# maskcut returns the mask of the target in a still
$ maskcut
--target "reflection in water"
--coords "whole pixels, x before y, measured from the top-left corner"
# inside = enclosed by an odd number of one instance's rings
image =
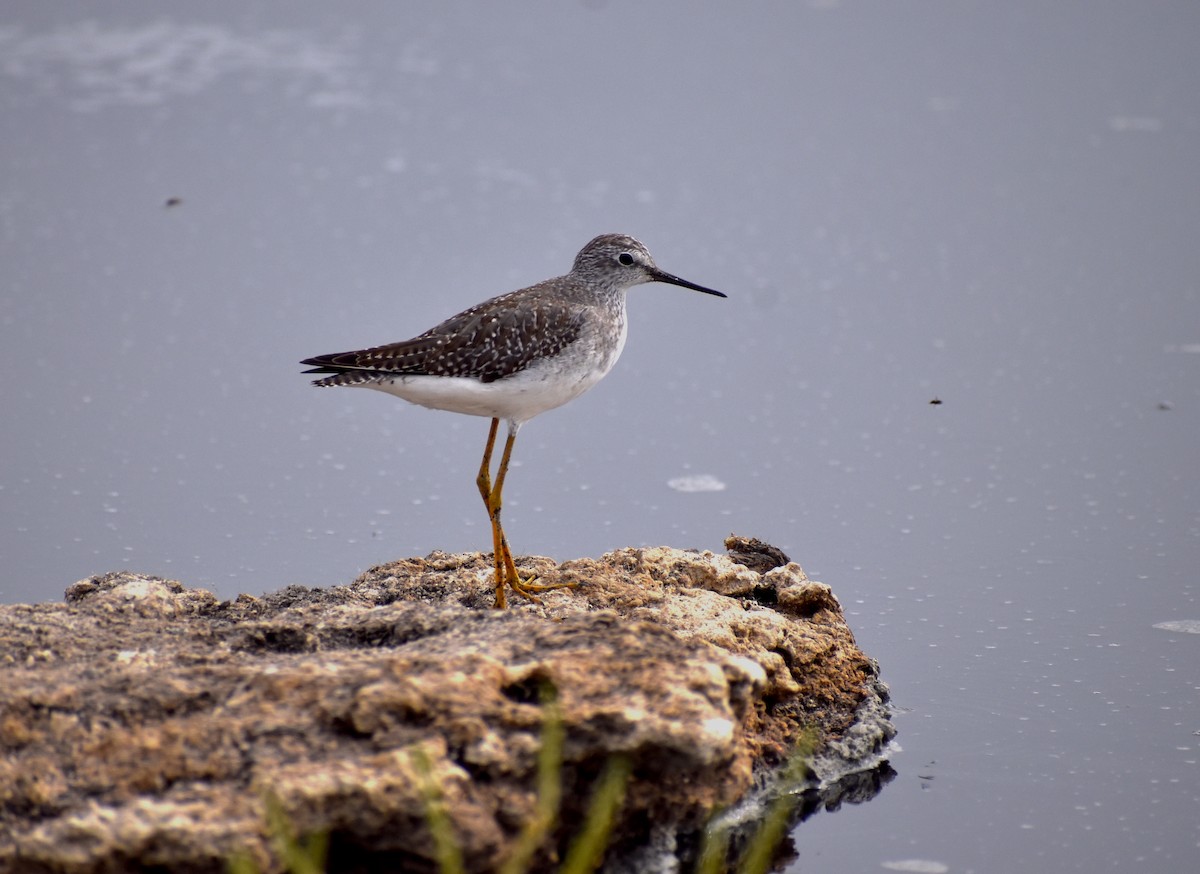
[[[800,857],[795,840],[803,841],[803,834],[796,831],[797,826],[820,811],[835,812],[844,804],[861,804],[874,799],[898,774],[885,760],[871,769],[848,774],[832,782],[819,786],[809,786],[798,791],[788,824],[787,836],[776,848],[771,870],[779,871]],[[774,800],[771,790],[767,789],[758,796],[738,806],[720,819],[731,818],[727,859],[733,870],[741,870],[736,866],[759,833],[765,810]]]
[[[65,96],[76,110],[95,110],[112,105],[142,105],[159,103],[174,95],[198,93],[224,77],[237,76],[241,87],[254,88],[253,75],[270,73],[287,78],[290,92],[300,92],[311,106],[366,106],[363,79],[344,36],[341,45],[322,42],[306,34],[282,30],[240,34],[221,26],[158,22],[128,27],[108,26],[85,20],[43,34],[27,34],[15,27],[0,29],[0,55],[4,74],[26,81],[27,86],[39,92]]]

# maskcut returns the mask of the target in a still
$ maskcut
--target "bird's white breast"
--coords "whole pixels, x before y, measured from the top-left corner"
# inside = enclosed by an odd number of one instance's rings
[[[400,375],[380,378],[363,386],[388,393],[422,406],[470,415],[505,419],[521,424],[541,413],[560,406],[578,397],[598,383],[614,366],[625,344],[628,332],[623,307],[615,333],[603,338],[595,330],[585,330],[574,343],[555,356],[539,360],[516,374],[487,383],[475,378],[420,375]]]

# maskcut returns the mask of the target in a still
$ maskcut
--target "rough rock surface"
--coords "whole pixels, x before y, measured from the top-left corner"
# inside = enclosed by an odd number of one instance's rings
[[[787,752],[806,725],[819,730],[823,753],[813,770],[824,780],[846,773],[882,750],[892,732],[875,666],[858,648],[829,587],[809,580],[795,563],[760,572],[714,554],[648,547],[563,563],[528,557],[520,563],[546,581],[580,583],[502,612],[492,610],[488,556],[435,554],[373,568],[350,585],[321,590],[293,586],[261,598],[242,596],[228,603],[174,581],[123,572],[94,577],[69,587],[64,602],[0,608],[0,872],[221,871],[236,852],[248,852],[262,871],[282,870],[264,825],[265,797],[276,797],[296,830],[331,834],[330,870],[436,871],[435,854],[413,750],[423,751],[441,792],[468,871],[495,870],[534,810],[536,761],[542,730],[541,689],[556,688],[565,730],[562,811],[538,858],[541,865],[560,857],[583,819],[594,779],[613,755],[627,755],[633,771],[605,862],[610,871],[635,869],[655,847],[682,853],[713,810],[741,799]]]

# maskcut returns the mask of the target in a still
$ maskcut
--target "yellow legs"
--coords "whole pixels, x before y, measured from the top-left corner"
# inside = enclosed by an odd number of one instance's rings
[[[490,465],[500,420],[493,417],[477,481],[478,487],[488,512],[492,527],[495,594],[494,608],[503,609],[507,606],[505,590],[507,585],[520,595],[536,603],[541,603],[534,593],[565,587],[573,587],[575,583],[561,583],[542,585],[533,585],[534,575],[523,581],[516,568],[511,551],[501,525],[502,491],[518,427],[510,422],[507,438],[493,488],[490,473]]]

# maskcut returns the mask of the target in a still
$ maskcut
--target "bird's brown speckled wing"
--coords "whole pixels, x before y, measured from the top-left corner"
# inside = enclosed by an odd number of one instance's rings
[[[531,297],[526,294],[523,300],[514,299],[516,295],[504,295],[466,310],[411,340],[355,351],[314,357],[300,362],[314,368],[305,372],[332,374],[313,383],[319,386],[351,386],[368,384],[381,377],[401,375],[425,375],[475,378],[487,383],[515,374],[539,359],[555,355],[579,338],[582,320],[576,307]]]

